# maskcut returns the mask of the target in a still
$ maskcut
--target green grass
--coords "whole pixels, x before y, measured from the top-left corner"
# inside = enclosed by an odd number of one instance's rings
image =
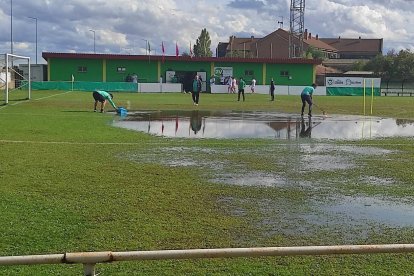
[[[324,213],[314,212],[314,204],[324,205],[344,196],[362,196],[414,205],[414,177],[411,170],[414,154],[411,137],[351,142],[304,142],[303,147],[328,146],[339,150],[322,153],[352,160],[358,166],[344,170],[300,172],[297,163],[305,154],[297,150],[298,142],[261,139],[224,140],[212,139],[175,139],[159,137],[112,127],[113,114],[92,113],[93,102],[91,92],[33,91],[32,101],[19,101],[19,92],[11,94],[9,106],[0,106],[0,256],[46,254],[83,251],[121,251],[206,248],[352,244],[413,243],[413,227],[394,227],[373,222],[341,224],[337,218],[324,217]],[[391,275],[409,275],[414,269],[414,254],[378,254],[304,257],[280,257],[126,262],[97,265],[99,275]],[[300,99],[296,96],[277,96],[277,102],[270,103],[267,95],[246,95],[246,103],[237,102],[235,95],[219,95],[201,94],[199,110],[261,110],[297,114],[300,110]],[[115,93],[114,102],[131,110],[190,110],[194,108],[189,94],[155,94]],[[240,186],[216,183],[210,179],[217,164],[223,164],[223,171],[242,176],[252,172],[267,174],[277,174],[298,185],[270,187]],[[374,101],[374,116],[414,119],[414,97],[377,97]],[[0,267],[0,275],[82,275],[82,265],[40,265],[28,266]],[[362,97],[315,97],[315,101],[330,114],[362,114]],[[392,151],[386,155],[357,155],[340,152],[341,146],[382,149]],[[195,161],[198,166],[169,166],[168,161],[185,158]],[[393,180],[392,184],[375,185],[362,180],[364,176]],[[311,224],[305,217],[311,213],[319,224]],[[311,181],[311,187],[299,185],[304,181]]]

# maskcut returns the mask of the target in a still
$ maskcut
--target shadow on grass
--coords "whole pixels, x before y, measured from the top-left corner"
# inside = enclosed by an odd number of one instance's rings
[[[73,113],[94,113],[93,111],[85,110],[65,110],[60,112]]]
[[[23,99],[9,99],[8,101],[9,103],[14,102],[20,102],[30,100],[27,98]],[[4,102],[3,104],[0,104],[0,106],[9,105]]]

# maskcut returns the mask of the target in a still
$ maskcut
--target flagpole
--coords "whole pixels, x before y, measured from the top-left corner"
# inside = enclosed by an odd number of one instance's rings
[[[72,73],[72,90],[73,92],[74,84],[74,76]]]
[[[162,40],[161,48],[162,46],[162,61],[164,64],[165,60],[165,50],[164,45]]]
[[[150,46],[150,42],[148,40],[148,60],[150,64],[151,49]]]

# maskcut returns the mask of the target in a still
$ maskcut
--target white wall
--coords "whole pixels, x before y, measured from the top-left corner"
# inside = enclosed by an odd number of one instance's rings
[[[138,88],[138,92],[147,93],[158,93],[162,92],[164,93],[168,92],[181,93],[183,90],[181,83],[139,83]],[[300,95],[305,86],[286,86],[276,85],[275,95]],[[211,94],[222,93],[228,93],[228,85],[212,85],[211,88]],[[269,94],[269,85],[256,85],[255,89],[255,93],[260,94]],[[313,95],[326,95],[326,86],[318,86],[315,91]],[[245,93],[250,93],[250,86],[247,85],[245,88]]]
[[[46,81],[47,79],[47,66],[44,64],[31,64],[30,68],[31,70],[31,81]],[[28,64],[20,64],[19,67],[23,72],[23,77],[27,80],[28,80],[29,72],[28,68],[29,68]]]
[[[276,85],[275,91],[275,95],[300,95],[305,86],[284,86]],[[226,85],[215,85],[211,87],[212,92],[210,93],[228,93],[228,86]],[[255,93],[260,94],[269,94],[270,85],[256,85],[255,89]],[[326,87],[324,86],[318,86],[315,91],[313,95],[326,95]],[[245,93],[250,93],[250,86],[247,85],[245,88]]]
[[[139,83],[138,86],[138,92],[147,93],[152,93],[171,92],[182,92],[182,84],[180,83],[161,83],[163,84],[157,83]]]

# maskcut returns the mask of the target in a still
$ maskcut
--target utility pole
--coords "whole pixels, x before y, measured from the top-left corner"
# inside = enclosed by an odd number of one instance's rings
[[[305,0],[291,0],[290,15],[290,24],[289,47],[289,58],[302,58],[303,54],[304,22]]]
[[[38,27],[37,23],[38,19],[35,17],[27,17],[34,20],[35,20],[36,28],[36,38],[35,43],[36,47],[35,45],[36,51],[35,49],[36,55],[36,59],[35,57],[36,63],[37,65],[38,63],[38,53],[37,55],[38,51]]]
[[[10,12],[11,10],[10,16],[11,20],[10,27],[10,34],[11,50],[11,54],[13,54],[13,2],[14,1],[10,0]]]
[[[94,44],[94,53],[96,53],[96,49],[95,38],[95,30],[91,30],[91,28],[89,31],[93,32]]]

